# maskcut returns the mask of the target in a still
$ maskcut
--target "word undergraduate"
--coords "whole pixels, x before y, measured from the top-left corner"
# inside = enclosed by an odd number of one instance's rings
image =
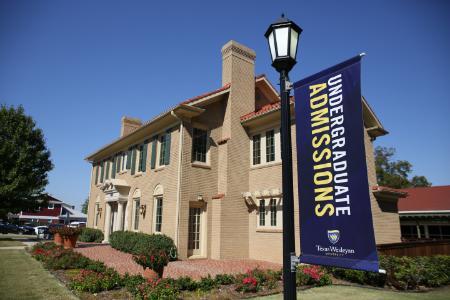
[[[312,138],[314,168],[314,190],[316,206],[315,207],[315,213],[317,217],[332,216],[351,215],[347,168],[346,152],[344,149],[346,142],[345,138],[344,117],[344,108],[342,104],[342,74],[330,78],[327,82],[316,84],[309,86],[310,94],[311,120]]]

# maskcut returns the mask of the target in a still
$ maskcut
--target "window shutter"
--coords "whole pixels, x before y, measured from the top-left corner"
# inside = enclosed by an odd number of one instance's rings
[[[135,174],[136,160],[136,147],[134,147],[132,148],[131,161],[131,175],[134,175]]]
[[[165,157],[164,159],[165,165],[169,165],[170,163],[170,157],[171,139],[171,132],[169,129],[166,134],[166,142]]]
[[[155,169],[156,163],[156,156],[157,136],[156,136],[154,137],[153,138],[152,145],[151,162],[151,169]]]
[[[115,177],[116,172],[116,168],[117,156],[115,156],[112,160],[112,167],[111,178],[114,179]]]
[[[127,170],[131,169],[132,153],[132,149],[131,147],[128,151],[127,156],[126,168]]]
[[[109,170],[110,172],[109,168],[110,162],[108,159],[107,161],[105,161],[106,166],[105,175],[105,180],[109,179]]]
[[[98,183],[99,169],[99,165],[98,163],[94,165],[95,169],[95,185],[99,184]]]
[[[100,167],[101,171],[100,180],[101,184],[104,180],[104,161],[102,161]]]

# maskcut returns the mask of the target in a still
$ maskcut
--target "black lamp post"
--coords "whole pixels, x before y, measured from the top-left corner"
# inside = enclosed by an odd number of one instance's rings
[[[272,65],[280,74],[281,117],[281,137],[282,171],[283,214],[283,273],[284,299],[296,299],[296,272],[292,265],[292,256],[295,256],[294,208],[293,201],[292,153],[291,142],[291,125],[289,96],[291,87],[288,76],[289,72],[296,63],[296,57],[298,41],[302,30],[299,26],[282,15],[280,19],[270,25],[265,34],[269,44],[272,61]]]

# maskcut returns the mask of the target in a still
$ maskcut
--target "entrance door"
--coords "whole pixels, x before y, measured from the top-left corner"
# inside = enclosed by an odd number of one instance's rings
[[[188,235],[189,233],[188,248],[188,256],[197,255],[201,255],[201,220],[202,208],[198,207],[190,207],[189,212],[189,230]]]

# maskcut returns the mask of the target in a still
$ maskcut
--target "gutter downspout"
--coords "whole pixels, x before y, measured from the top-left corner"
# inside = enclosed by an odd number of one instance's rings
[[[172,109],[171,114],[173,116],[180,121],[179,145],[178,150],[178,163],[177,186],[176,209],[176,216],[175,239],[175,244],[178,249],[179,241],[179,229],[180,211],[181,189],[182,159],[183,139],[183,135],[184,127],[183,120],[178,117],[174,112]]]

